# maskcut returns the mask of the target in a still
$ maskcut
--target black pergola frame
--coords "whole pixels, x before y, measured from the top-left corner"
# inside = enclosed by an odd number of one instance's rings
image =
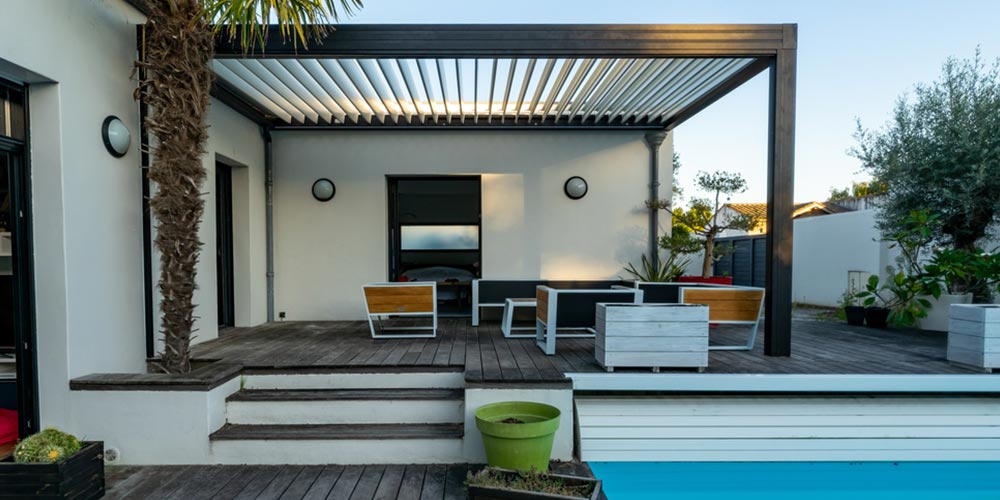
[[[238,43],[223,35],[216,39],[216,59],[277,58],[391,58],[578,57],[715,58],[755,58],[755,62],[713,88],[661,124],[614,124],[614,120],[577,123],[559,121],[508,123],[503,127],[476,122],[447,128],[471,128],[636,129],[669,131],[765,70],[769,71],[769,99],[767,197],[766,294],[765,355],[789,356],[791,352],[792,252],[792,233],[797,24],[618,25],[474,24],[449,25],[439,24],[416,25],[388,24],[384,25],[338,25],[330,35],[306,49],[284,41],[275,26],[270,26],[263,47],[246,53]],[[260,110],[238,90],[216,80],[213,96],[268,130],[295,129],[364,129],[368,130],[409,129],[440,130],[439,126],[423,123],[343,125],[287,125]]]

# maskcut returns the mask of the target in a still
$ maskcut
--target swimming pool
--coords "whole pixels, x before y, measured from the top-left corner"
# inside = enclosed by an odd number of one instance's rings
[[[638,462],[589,462],[596,477],[602,480],[609,500],[655,499],[684,500],[786,500],[869,500],[925,500],[952,499],[971,500],[1000,499],[1000,462],[740,462],[718,463]]]

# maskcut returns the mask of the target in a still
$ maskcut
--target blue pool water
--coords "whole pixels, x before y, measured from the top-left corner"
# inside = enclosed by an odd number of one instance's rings
[[[846,500],[937,500],[942,499],[971,500],[1000,499],[1000,462],[860,462],[856,463],[826,462],[804,463],[781,462],[775,463],[750,462],[714,463],[638,462],[589,462],[596,478],[603,480],[604,491],[610,500],[658,499],[675,500]]]

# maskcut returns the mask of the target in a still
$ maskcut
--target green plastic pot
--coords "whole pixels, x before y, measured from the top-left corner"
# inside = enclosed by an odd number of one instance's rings
[[[481,432],[489,466],[509,469],[547,471],[555,433],[559,426],[560,410],[552,406],[540,403],[515,401],[494,403],[479,407],[475,412],[477,429]],[[515,418],[525,423],[502,423],[509,418]]]

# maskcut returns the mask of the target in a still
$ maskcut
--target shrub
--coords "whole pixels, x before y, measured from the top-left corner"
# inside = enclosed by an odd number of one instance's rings
[[[62,461],[80,450],[82,443],[74,436],[54,428],[48,428],[23,440],[16,446],[14,454],[15,462],[26,463],[49,463]]]

